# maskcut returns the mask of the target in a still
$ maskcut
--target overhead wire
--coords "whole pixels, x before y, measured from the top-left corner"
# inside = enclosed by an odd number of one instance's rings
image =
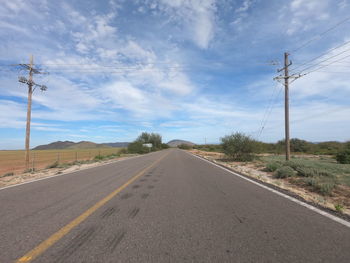
[[[280,89],[277,91],[277,90],[278,86],[280,83],[277,82],[269,101],[268,106],[263,116],[263,118],[260,126],[261,126],[257,132],[257,138],[259,139],[262,134],[264,130],[268,120],[276,103],[283,88],[284,87],[280,87]],[[276,90],[277,92],[276,94]]]
[[[349,57],[350,57],[350,55],[346,56],[335,61],[331,62],[326,65],[324,65],[308,72],[303,74],[304,76],[317,71],[324,68],[329,66],[332,65],[332,64],[345,59]]]
[[[330,28],[319,34],[318,34],[312,38],[308,41],[303,44],[295,49],[290,52],[293,53],[294,53],[308,46],[313,42],[317,40],[322,38],[323,37],[328,33],[346,22],[350,20],[350,16],[342,20]]]

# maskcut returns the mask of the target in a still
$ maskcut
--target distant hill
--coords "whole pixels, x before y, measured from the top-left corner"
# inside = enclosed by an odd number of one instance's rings
[[[112,147],[105,144],[98,144],[88,141],[82,141],[77,143],[76,143],[66,148],[69,149],[85,149],[102,148],[110,148]]]
[[[65,149],[75,144],[74,142],[70,141],[59,141],[44,145],[40,145],[32,149],[35,150],[41,150],[58,149]]]
[[[190,145],[191,146],[196,145],[193,143],[188,141],[175,139],[176,140],[172,140],[167,143],[170,147],[176,147],[182,144]]]
[[[35,150],[41,150],[62,149],[88,149],[101,148],[122,147],[127,147],[128,143],[126,142],[106,143],[98,144],[93,142],[87,141],[74,142],[70,141],[59,141],[44,145],[40,145],[32,149]]]
[[[117,142],[115,143],[103,143],[106,145],[113,147],[127,147],[129,144],[129,142]]]

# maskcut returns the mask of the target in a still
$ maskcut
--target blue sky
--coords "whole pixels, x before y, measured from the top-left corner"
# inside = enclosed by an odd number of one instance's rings
[[[283,60],[283,52],[288,51],[295,67],[330,50],[328,55],[312,62],[315,64],[330,56],[343,52],[340,62],[302,77],[291,84],[291,136],[313,141],[337,140],[341,141],[350,140],[349,106],[350,86],[349,66],[350,44],[330,52],[335,47],[350,40],[349,21],[340,25],[321,37],[317,37],[320,33],[347,18],[350,12],[350,3],[346,0],[271,0],[267,1],[259,0],[109,0],[101,1],[1,0],[0,10],[0,149],[24,149],[27,87],[17,81],[18,74],[26,76],[27,72],[8,65],[19,63],[28,63],[30,54],[34,55],[35,65],[50,75],[35,75],[35,82],[48,86],[46,93],[36,90],[33,97],[31,146],[62,140],[103,142],[132,141],[142,131],[162,133],[163,140],[184,139],[199,143],[209,142],[216,143],[225,135],[239,130],[261,140],[271,142],[284,138],[283,87],[273,79]],[[311,39],[310,44],[294,52],[299,46]]]

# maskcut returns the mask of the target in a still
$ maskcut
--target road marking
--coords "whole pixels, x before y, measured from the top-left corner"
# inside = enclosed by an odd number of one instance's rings
[[[80,169],[76,171],[73,171],[56,175],[44,177],[43,178],[35,179],[25,182],[8,186],[7,186],[0,188],[0,191],[3,190],[14,187],[18,186],[35,182],[48,179],[54,178],[60,176],[68,175],[74,173],[78,173],[78,172],[94,168],[102,167],[103,166],[113,164],[120,162],[137,158],[145,156],[145,155],[138,155],[140,156],[135,156],[127,158],[121,160],[117,160],[112,162],[107,163],[92,167],[88,167]],[[150,155],[151,155],[156,153],[157,152],[153,152],[146,155]]]
[[[265,189],[285,198],[290,200],[291,201],[300,205],[313,211],[330,219],[343,225],[350,228],[350,222],[347,221],[342,219],[322,210],[311,205],[301,201],[295,198],[264,185],[248,178],[223,167],[203,158],[193,154],[186,152],[192,156],[196,157],[201,160],[209,163],[226,171],[232,174],[252,183]]]
[[[85,220],[98,209],[104,205],[124,189],[144,174],[148,170],[152,168],[168,155],[166,154],[157,160],[147,167],[142,170],[120,187],[115,190],[99,201],[94,205],[88,209],[79,216],[63,227],[44,241],[16,261],[17,263],[22,262],[30,262],[36,258],[43,253],[66,235],[74,228]]]

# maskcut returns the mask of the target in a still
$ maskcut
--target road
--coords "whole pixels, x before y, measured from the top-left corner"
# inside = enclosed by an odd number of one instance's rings
[[[106,165],[0,190],[0,262],[164,262],[350,262],[350,228],[232,174],[222,169],[180,150],[170,149]]]

